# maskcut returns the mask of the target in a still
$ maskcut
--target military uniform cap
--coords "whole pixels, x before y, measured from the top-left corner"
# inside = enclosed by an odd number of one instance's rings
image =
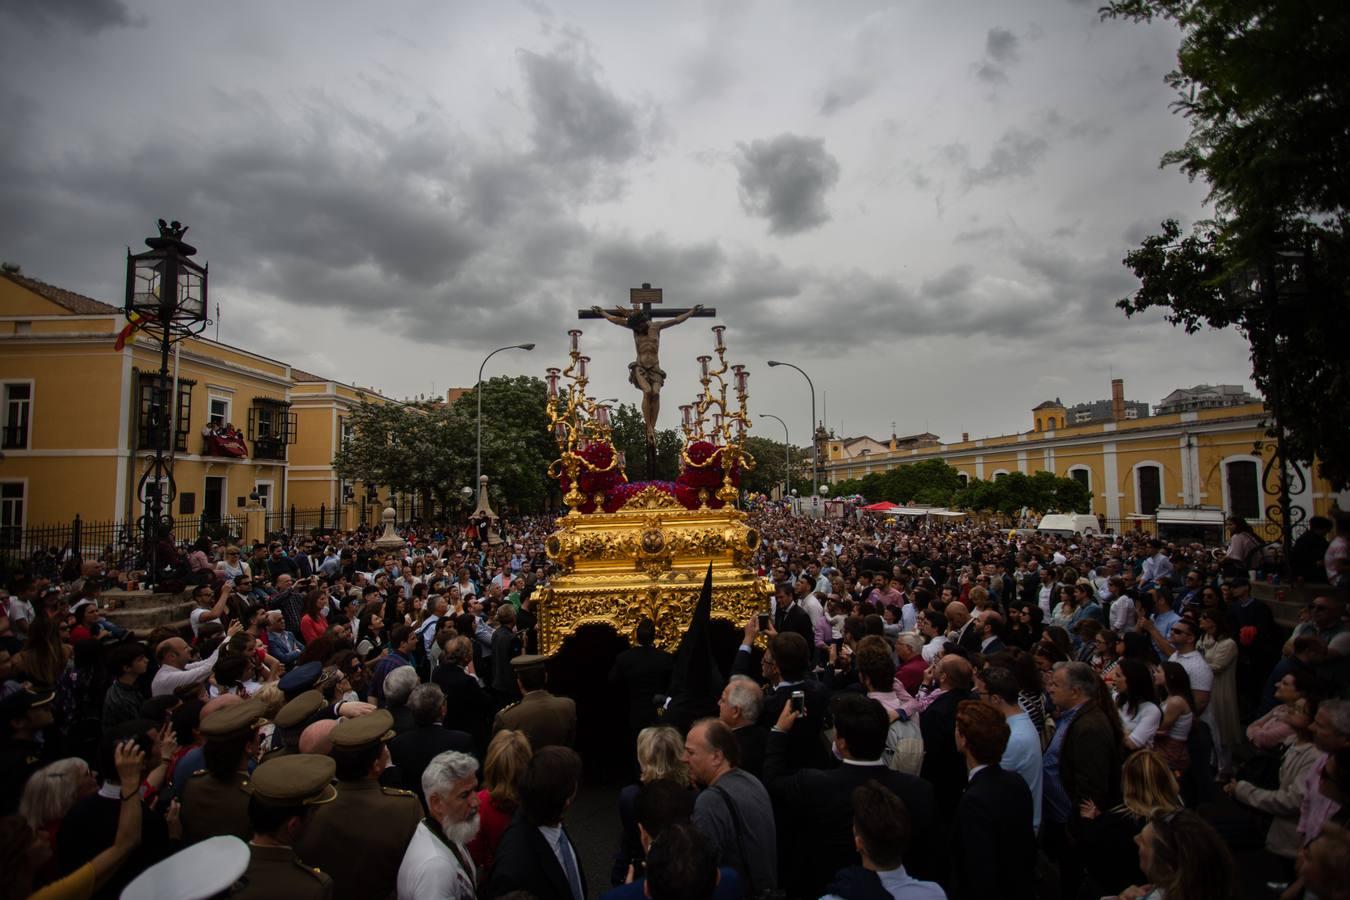
[[[300,694],[283,706],[276,716],[275,721],[278,727],[287,729],[297,727],[305,723],[313,716],[326,706],[326,701],[321,693],[315,689]]]
[[[292,697],[313,687],[321,674],[323,667],[320,662],[312,661],[295,667],[281,678],[278,683],[279,687],[287,697]]]
[[[522,654],[512,658],[511,663],[514,670],[521,670],[545,666],[548,658],[546,656],[537,654]]]
[[[377,710],[369,714],[340,721],[333,729],[330,736],[334,749],[355,749],[364,747],[380,741],[385,741],[394,738],[392,714],[387,710]]]
[[[252,773],[248,790],[257,801],[277,806],[320,805],[332,801],[337,795],[332,783],[336,773],[336,764],[331,757],[314,754],[297,753],[264,760]]]
[[[250,859],[249,847],[239,838],[232,836],[215,836],[192,845],[148,868],[125,888],[120,895],[123,900],[205,900],[224,893],[244,874]]]
[[[200,724],[200,731],[206,740],[225,739],[246,735],[265,720],[266,709],[263,703],[254,698],[243,702],[226,706],[215,711]]]

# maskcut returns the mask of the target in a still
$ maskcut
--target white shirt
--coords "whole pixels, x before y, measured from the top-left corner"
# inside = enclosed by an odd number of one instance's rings
[[[425,822],[420,822],[405,852],[397,877],[397,900],[472,900],[477,896],[472,872],[466,872],[459,859],[469,859],[469,853],[463,845],[455,845],[459,858],[443,839],[431,831]]]
[[[1052,611],[1051,604],[1055,585],[1052,583],[1047,585],[1043,583],[1040,588],[1038,598],[1038,604],[1044,612],[1046,621],[1050,618]]]
[[[1162,713],[1159,706],[1150,702],[1141,702],[1132,716],[1124,706],[1118,706],[1119,713],[1126,736],[1137,746],[1143,748],[1150,748],[1162,719]]]
[[[809,593],[797,602],[807,613],[810,619],[813,629],[817,628],[824,612],[821,602],[814,593]]]
[[[189,663],[182,668],[177,668],[165,665],[159,668],[152,681],[151,696],[159,696],[173,693],[177,688],[206,681],[210,676],[221,649],[226,644],[222,642],[210,656],[205,659]]]
[[[1187,671],[1192,691],[1212,692],[1214,679],[1213,672],[1198,649],[1185,654],[1173,653],[1168,661],[1179,663]],[[1219,738],[1212,699],[1199,717],[1209,726],[1217,744]]]
[[[1111,602],[1109,613],[1110,625],[1112,629],[1121,634],[1134,629],[1137,613],[1134,602],[1127,594],[1123,594]]]
[[[930,664],[936,660],[942,652],[947,640],[946,635],[937,635],[928,642],[922,649],[922,655],[925,661]]]

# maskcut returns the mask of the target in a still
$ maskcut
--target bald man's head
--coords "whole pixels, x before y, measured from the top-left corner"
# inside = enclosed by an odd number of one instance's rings
[[[973,684],[973,667],[965,658],[955,655],[946,655],[939,662],[939,669],[944,677],[946,690],[969,690]]]

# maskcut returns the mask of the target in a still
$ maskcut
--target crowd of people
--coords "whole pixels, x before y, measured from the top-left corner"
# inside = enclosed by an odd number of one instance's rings
[[[732,658],[700,657],[690,638],[679,654],[654,646],[654,626],[644,620],[609,674],[636,778],[617,795],[613,866],[588,873],[565,824],[583,778],[577,731],[616,724],[579,721],[573,699],[549,693],[547,660],[537,654],[535,597],[554,572],[543,548],[553,521],[530,516],[487,527],[408,526],[394,542],[366,532],[281,535],[246,548],[204,540],[181,550],[194,604],[187,621],[142,633],[120,627],[108,599],[126,577],[105,559],[14,573],[0,605],[0,897],[527,897],[581,900],[585,897],[1100,898],[1350,897],[1350,685],[1345,542],[1350,520],[1338,519],[1321,569],[1329,581],[1291,631],[1251,591],[1249,532],[1240,520],[1225,548],[1170,544],[1143,536],[1049,536],[975,523],[945,524],[801,517],[766,502],[750,512],[763,537],[755,562],[773,587],[769,607],[744,624]]]

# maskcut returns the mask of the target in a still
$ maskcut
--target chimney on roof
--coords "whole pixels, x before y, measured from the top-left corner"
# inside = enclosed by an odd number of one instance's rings
[[[1111,380],[1111,413],[1112,421],[1119,422],[1125,420],[1125,404],[1123,383],[1123,379],[1116,378]]]
[[[962,442],[969,442],[969,432],[962,432]]]

